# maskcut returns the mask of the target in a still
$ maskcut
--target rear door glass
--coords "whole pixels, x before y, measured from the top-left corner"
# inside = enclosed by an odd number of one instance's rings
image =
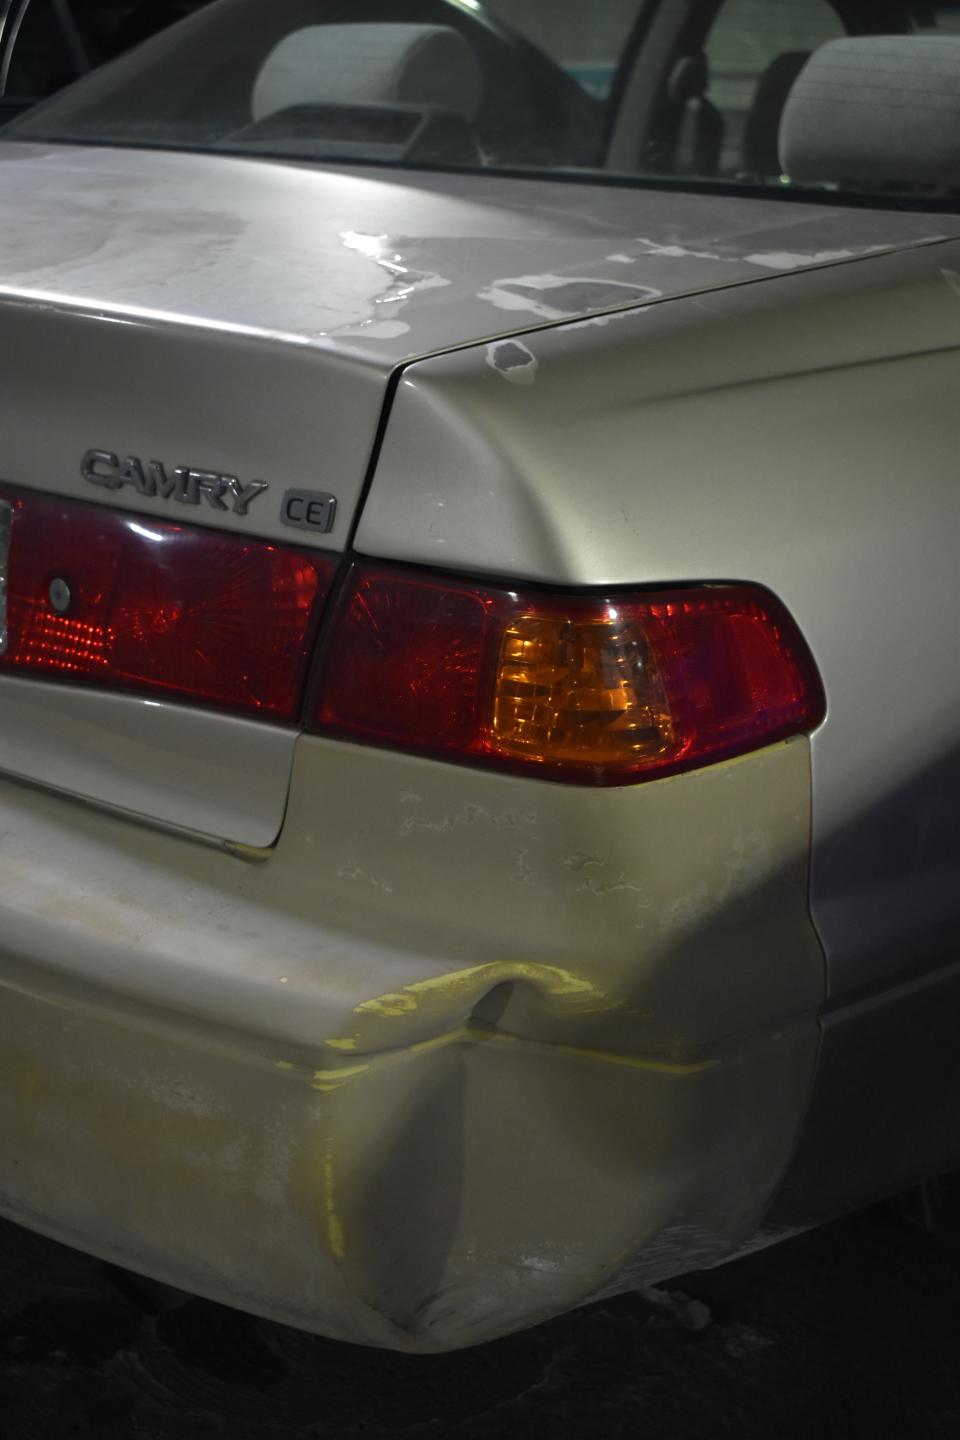
[[[825,0],[724,0],[705,42],[708,81],[705,97],[723,122],[719,169],[724,175],[777,173],[776,140],[779,118],[791,84],[806,58],[817,47],[847,33],[833,5]]]
[[[24,105],[46,98],[95,67],[137,45],[159,31],[194,12],[210,0],[29,0],[11,14],[13,26],[1,91],[6,100]]]
[[[98,63],[120,54],[199,9],[207,0],[70,0],[74,16],[88,46]]]
[[[587,93],[600,100],[608,97],[629,34],[637,18],[640,0],[592,0],[556,0],[546,5],[543,0],[488,0],[484,8],[497,19],[522,34],[564,69]]]
[[[84,69],[71,45],[52,0],[31,0],[16,31],[8,59],[3,92],[11,100],[28,102],[48,95],[77,78]]]
[[[921,13],[918,29],[934,32],[960,34],[960,0],[955,3],[942,3],[929,6],[929,13]]]

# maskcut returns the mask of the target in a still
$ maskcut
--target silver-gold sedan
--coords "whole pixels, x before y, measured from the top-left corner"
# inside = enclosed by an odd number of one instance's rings
[[[0,1213],[147,1275],[334,1337],[422,1352],[477,1343],[591,1299],[713,1263],[960,1162],[960,825],[960,6],[868,0],[216,0],[9,124],[0,151]]]

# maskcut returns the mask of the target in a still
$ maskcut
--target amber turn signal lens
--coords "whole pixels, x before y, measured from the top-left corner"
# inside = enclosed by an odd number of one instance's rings
[[[598,765],[611,762],[653,760],[671,751],[674,740],[673,718],[656,661],[641,625],[622,618],[612,605],[603,616],[573,620],[525,613],[508,624],[501,642],[494,693],[491,740],[498,752],[539,761],[568,761]]]

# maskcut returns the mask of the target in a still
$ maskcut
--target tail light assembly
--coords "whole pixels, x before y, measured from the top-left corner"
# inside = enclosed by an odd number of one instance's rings
[[[307,724],[312,731],[580,784],[623,785],[703,766],[815,728],[826,713],[823,689],[810,652],[786,609],[767,590],[745,585],[703,585],[658,593],[562,594],[479,586],[394,567],[355,564],[334,615]]]
[[[305,727],[309,732],[585,785],[626,785],[703,766],[816,728],[826,712],[822,685],[807,646],[783,604],[762,588],[738,584],[691,586],[657,592],[560,593],[475,583],[406,567],[356,560],[339,579],[335,556],[196,526],[185,526],[52,496],[0,492],[0,672],[151,695]]]
[[[7,520],[0,519],[0,542],[7,554],[5,565],[0,554],[0,576],[6,573],[6,643],[0,647],[0,672],[50,678],[200,704],[292,723],[297,718],[319,610],[335,573],[335,560],[325,554],[277,545],[197,526],[186,526],[38,494],[9,493],[0,489]]]

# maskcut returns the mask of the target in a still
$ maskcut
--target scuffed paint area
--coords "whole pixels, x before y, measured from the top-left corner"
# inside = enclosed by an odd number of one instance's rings
[[[699,1254],[718,1259],[730,1246],[730,1229],[750,1229],[759,1156],[724,1155],[722,1113],[738,1091],[737,1068],[712,1060],[682,1065],[567,1046],[537,1045],[475,1024],[425,1042],[317,1069],[274,1070],[275,1079],[217,1060],[203,1045],[171,1052],[132,1027],[122,1036],[92,1017],[75,1024],[61,1055],[45,1059],[40,1078],[24,1057],[56,1012],[25,998],[3,1012],[0,1105],[6,1151],[19,1161],[0,1192],[0,1209],[121,1263],[134,1264],[182,1286],[342,1338],[416,1351],[459,1348],[562,1310],[600,1291],[658,1278],[679,1268],[690,1241],[668,1235],[674,1208],[702,1204],[709,1183],[711,1221],[698,1238]],[[748,1070],[769,1104],[781,1105],[772,1081],[786,1050],[798,1058],[810,1042],[798,1034],[757,1050]],[[193,1088],[217,1097],[216,1104],[183,1109],[164,1072],[190,1075]],[[689,1146],[700,1133],[699,1108],[717,1138],[700,1157],[713,1179],[696,1179]],[[390,1024],[394,996],[356,1017]],[[90,1063],[93,1051],[111,1056],[110,1074]],[[565,995],[568,977],[550,977]],[[644,1244],[659,1236],[644,1265]]]
[[[0,1133],[4,1138],[0,1212],[189,1289],[332,1336],[421,1353],[464,1347],[569,1309],[596,1295],[656,1281],[697,1260],[719,1260],[751,1233],[790,1155],[816,1052],[823,965],[805,914],[807,743],[798,741],[700,774],[619,792],[574,791],[327,741],[301,741],[287,822],[276,850],[259,867],[150,831],[133,850],[123,821],[19,790],[18,846],[0,887],[5,922],[0,960]],[[44,969],[14,959],[19,909],[44,916],[58,964]],[[85,826],[71,868],[31,863],[34,842],[57,859],[45,820]],[[82,979],[64,974],[64,954],[81,966]]]
[[[478,298],[502,310],[528,313],[542,320],[561,320],[589,310],[645,303],[660,296],[660,290],[617,280],[567,276],[556,274],[536,274],[500,279],[479,293]]]
[[[397,248],[407,242],[385,235],[375,235],[350,230],[341,232],[340,237],[345,248],[371,260],[391,280],[388,288],[374,298],[374,313],[358,322],[341,324],[328,333],[341,337],[365,336],[371,339],[396,339],[409,333],[411,326],[399,317],[405,306],[418,292],[449,286],[451,280],[435,273],[421,271],[404,262],[405,256]]]
[[[808,252],[775,251],[763,253],[750,253],[745,258],[747,263],[771,270],[786,272],[813,266],[831,265],[880,253],[886,248],[881,245],[872,245],[855,249],[847,248]]]
[[[882,248],[927,244],[951,228],[945,217],[815,208],[785,201],[703,196],[561,182],[418,173],[415,184],[381,180],[374,172],[248,161],[240,157],[11,143],[3,147],[0,194],[5,220],[0,242],[0,292],[40,307],[74,308],[107,324],[175,324],[356,357],[383,368],[451,346],[492,339],[491,317],[500,312],[498,329],[508,334],[526,319],[548,322],[642,301],[645,295],[682,295],[754,278],[765,271],[822,265]],[[629,263],[635,289],[604,274]]]
[[[617,1008],[622,1002],[588,977],[557,966],[525,961],[504,961],[469,967],[408,984],[401,990],[359,1002],[353,1013],[361,1019],[361,1029],[350,1037],[361,1046],[365,1018],[392,1019],[427,1013],[466,1022],[482,1000],[502,986],[527,985],[546,1001],[565,1011],[583,1014]]]
[[[816,250],[806,252],[782,250],[744,252],[738,248],[714,249],[690,248],[681,243],[668,243],[638,236],[635,242],[641,254],[676,260],[693,260],[708,261],[720,264],[737,264],[741,262],[764,269],[787,272],[802,268],[835,264],[879,253],[888,248],[882,245],[870,244],[855,248],[848,247]],[[629,256],[607,257],[625,260]]]

